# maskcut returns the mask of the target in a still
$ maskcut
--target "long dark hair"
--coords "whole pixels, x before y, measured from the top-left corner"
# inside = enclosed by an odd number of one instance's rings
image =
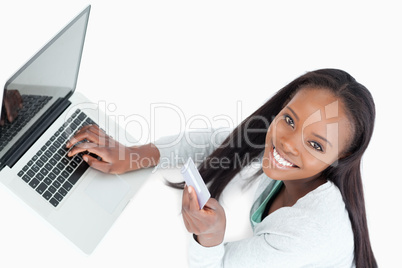
[[[346,156],[338,160],[336,165],[331,165],[322,172],[322,177],[331,181],[340,189],[351,223],[354,236],[354,259],[356,267],[378,267],[371,247],[367,224],[364,198],[360,167],[361,160],[373,133],[375,117],[375,107],[373,99],[369,91],[349,74],[341,70],[333,69],[321,69],[304,74],[281,89],[261,107],[243,121],[212,154],[207,157],[199,167],[200,174],[208,185],[212,197],[219,199],[225,187],[244,166],[244,164],[259,157],[264,150],[266,133],[270,123],[295,94],[299,90],[307,86],[329,90],[342,101],[353,127],[353,134],[348,149],[342,154]],[[217,167],[216,162],[225,157],[225,168]],[[185,184],[169,184],[174,187],[182,188]]]

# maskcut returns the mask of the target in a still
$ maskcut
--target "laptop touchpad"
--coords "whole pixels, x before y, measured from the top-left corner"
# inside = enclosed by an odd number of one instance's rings
[[[112,214],[116,208],[123,199],[128,192],[130,188],[128,183],[123,180],[122,178],[117,175],[106,175],[102,174],[101,176],[95,176],[91,182],[88,185],[85,191],[87,195],[91,198],[108,212]]]

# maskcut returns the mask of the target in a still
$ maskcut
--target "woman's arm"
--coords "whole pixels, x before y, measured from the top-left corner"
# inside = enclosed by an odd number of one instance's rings
[[[168,136],[159,139],[154,143],[160,153],[159,167],[177,167],[185,163],[190,156],[195,163],[200,163],[218,147],[222,144],[232,130],[227,128],[222,128],[220,129],[198,129],[200,130],[182,132],[176,135]]]
[[[150,143],[145,145],[139,146],[127,147],[119,143],[109,136],[101,129],[96,125],[89,125],[82,128],[67,142],[66,147],[71,149],[67,156],[71,157],[79,153],[83,153],[83,159],[92,167],[106,173],[119,174],[143,168],[155,166],[158,162],[160,157],[159,151],[154,144]]]
[[[176,167],[182,164],[191,156],[195,162],[200,162],[223,142],[229,132],[222,129],[215,130],[213,129],[188,132],[184,132],[177,135],[164,137],[154,142],[140,146],[127,147],[114,140],[96,125],[89,125],[82,128],[73,136],[65,146],[70,149],[69,155],[70,157],[76,154],[85,152],[83,159],[92,167],[106,173],[120,174],[139,169],[154,166],[158,164],[162,167]],[[95,154],[99,159],[90,154]]]

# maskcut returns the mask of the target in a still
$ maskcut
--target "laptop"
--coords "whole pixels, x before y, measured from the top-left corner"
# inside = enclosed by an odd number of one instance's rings
[[[69,158],[65,146],[68,139],[81,127],[88,124],[96,124],[123,144],[130,145],[137,143],[124,130],[103,113],[97,104],[90,102],[87,98],[75,91],[85,36],[91,7],[89,5],[41,49],[7,81],[0,95],[4,99],[7,93],[17,90],[22,98],[22,106],[19,110],[18,116],[10,123],[7,119],[0,128],[0,181],[15,194],[84,252],[90,254],[96,247],[142,184],[151,173],[149,169],[142,170],[122,175],[105,174],[89,167],[80,154]],[[4,114],[5,107],[1,107]]]

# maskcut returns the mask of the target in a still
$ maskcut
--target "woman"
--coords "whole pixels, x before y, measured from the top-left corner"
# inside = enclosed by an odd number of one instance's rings
[[[184,187],[182,210],[184,222],[188,231],[194,234],[190,252],[190,264],[195,267],[296,267],[305,266],[324,267],[377,267],[371,247],[367,225],[360,168],[361,158],[369,143],[374,128],[375,106],[369,91],[343,70],[324,69],[308,73],[298,78],[280,90],[260,108],[246,119],[210,154],[208,150],[203,150],[206,157],[199,169],[203,178],[208,185],[212,196],[203,209],[199,209],[195,192],[191,187]],[[254,232],[254,237],[235,242],[223,243],[226,221],[224,210],[217,200],[230,181],[237,176],[243,176],[239,171],[245,166],[238,164],[256,160],[261,160],[261,172],[255,175],[260,177],[259,193],[251,211],[251,222]],[[91,142],[73,147],[70,156],[79,152],[90,151],[102,157],[102,162],[86,155],[85,159],[92,166],[106,172],[119,173],[143,167],[140,163],[129,168],[127,160],[119,160],[117,150],[108,146],[109,138],[96,127],[90,126],[80,131],[69,143],[68,147],[85,138]],[[124,148],[125,154],[135,153],[156,163],[173,151],[180,155],[189,156],[200,152],[184,142],[167,149],[156,148],[160,142],[156,142],[156,147],[152,144],[134,148]],[[215,164],[224,159],[225,167]],[[185,184],[176,184],[175,187],[181,187]],[[148,160],[146,166],[152,165]],[[207,139],[201,136],[197,139]]]

